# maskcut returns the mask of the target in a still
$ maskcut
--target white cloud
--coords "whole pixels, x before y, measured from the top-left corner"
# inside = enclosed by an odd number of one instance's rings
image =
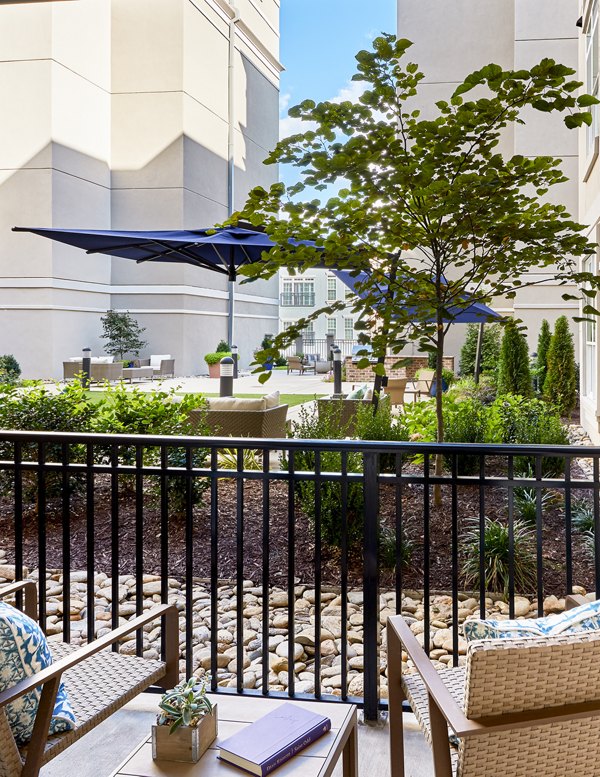
[[[301,133],[308,131],[316,126],[314,122],[303,121],[299,118],[290,117],[286,115],[281,115],[279,123],[279,137],[284,138],[294,134]],[[356,102],[364,90],[364,84],[360,82],[348,81],[330,101],[338,104],[344,101]],[[289,93],[280,94],[280,114],[287,114],[291,97]]]

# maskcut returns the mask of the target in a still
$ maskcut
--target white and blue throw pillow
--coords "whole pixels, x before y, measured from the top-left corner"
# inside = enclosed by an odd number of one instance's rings
[[[600,629],[600,599],[566,611],[562,613],[536,619],[500,620],[482,620],[474,619],[465,621],[463,625],[465,639],[469,641],[476,640],[543,636],[552,636]]]
[[[19,610],[0,600],[0,691],[10,688],[25,678],[33,675],[52,664],[52,658],[46,638],[38,624]],[[35,717],[41,695],[41,688],[40,687],[7,705],[6,710],[8,721],[17,744],[22,745],[31,739]],[[64,687],[61,682],[57,695],[50,727],[50,734],[61,733],[75,728],[76,720]]]

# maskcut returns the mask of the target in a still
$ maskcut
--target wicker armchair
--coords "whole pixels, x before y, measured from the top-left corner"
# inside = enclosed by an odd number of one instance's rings
[[[600,743],[600,632],[591,631],[548,637],[536,637],[470,642],[465,666],[437,671],[401,615],[388,618],[387,629],[391,759],[391,777],[404,777],[402,700],[408,700],[433,751],[435,777],[532,777],[590,777],[599,773]],[[406,651],[416,670],[414,674],[401,674],[401,649]],[[582,597],[568,597],[567,607],[583,604]],[[459,738],[458,749],[449,744],[449,730]]]
[[[160,605],[79,649],[60,642],[52,642],[50,646],[54,660],[51,666],[0,693],[0,776],[5,777],[37,777],[42,766],[83,736],[137,695],[152,685],[172,688],[179,680],[178,612],[173,605]],[[164,618],[166,662],[119,654],[106,649],[131,633],[160,618]],[[31,740],[25,748],[18,748],[13,737],[3,707],[39,686],[43,687]],[[48,732],[56,695],[62,678],[77,720],[77,727],[72,731],[48,737]],[[31,617],[36,618],[36,587],[32,581],[25,581],[0,588],[0,597],[11,596],[20,591],[24,594],[24,611]]]
[[[286,422],[288,405],[280,405],[276,407],[259,410],[191,410],[189,416],[192,426],[196,429],[201,421],[206,421],[211,430],[211,434],[215,436],[249,437],[260,438],[283,438],[287,436]]]

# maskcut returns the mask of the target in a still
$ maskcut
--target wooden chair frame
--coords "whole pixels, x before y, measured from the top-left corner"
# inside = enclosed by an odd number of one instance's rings
[[[37,777],[41,768],[57,693],[63,673],[117,642],[125,636],[140,629],[145,625],[159,618],[163,619],[163,626],[165,634],[165,670],[163,687],[168,688],[175,686],[179,680],[179,669],[178,612],[176,606],[162,604],[122,626],[76,650],[69,655],[52,663],[49,667],[21,681],[14,686],[0,693],[0,709],[31,691],[41,686],[42,690],[33,730],[22,771],[20,777]],[[17,582],[0,588],[0,599],[23,591],[25,614],[35,619],[37,615],[37,591],[35,583],[30,580]]]
[[[390,617],[387,623],[388,675],[391,777],[405,777],[402,712],[404,697],[401,685],[402,649],[407,653],[428,691],[434,770],[435,777],[452,777],[450,746],[448,738],[448,726],[457,737],[475,737],[494,732],[507,731],[533,726],[565,722],[580,718],[600,717],[600,701],[550,707],[530,712],[522,712],[477,719],[469,719],[445,686],[434,666],[403,617],[399,615]],[[583,597],[573,595],[566,598],[566,609],[582,605],[587,602]]]

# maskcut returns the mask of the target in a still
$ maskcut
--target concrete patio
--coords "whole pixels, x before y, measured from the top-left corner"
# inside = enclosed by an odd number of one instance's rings
[[[119,765],[141,740],[147,736],[156,714],[158,695],[145,693],[140,696],[100,725],[80,741],[41,769],[41,777],[108,777]],[[358,731],[359,749],[359,777],[389,777],[389,725],[378,727],[359,725]],[[412,715],[405,715],[406,777],[431,777],[433,769],[430,751],[418,729]],[[334,777],[342,777],[342,766],[340,761],[334,773]]]

